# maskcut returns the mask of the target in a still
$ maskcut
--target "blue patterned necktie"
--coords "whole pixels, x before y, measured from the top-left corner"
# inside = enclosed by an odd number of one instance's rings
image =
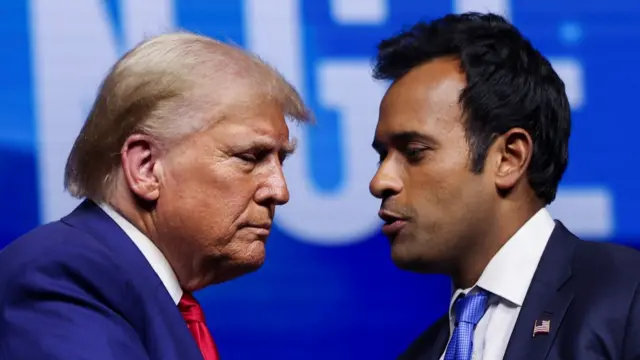
[[[456,316],[455,329],[446,351],[444,360],[472,360],[473,340],[475,327],[485,313],[487,307],[489,294],[482,290],[480,292],[462,297],[457,300],[455,304],[455,312]]]

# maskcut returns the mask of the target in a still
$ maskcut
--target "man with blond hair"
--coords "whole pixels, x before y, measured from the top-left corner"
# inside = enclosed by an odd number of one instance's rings
[[[40,360],[44,359],[91,360],[162,359],[171,360],[218,359],[217,347],[207,328],[199,305],[191,293],[207,286],[227,281],[258,269],[265,259],[265,243],[270,231],[276,206],[287,203],[289,196],[282,169],[283,160],[294,150],[285,117],[307,123],[310,115],[296,90],[277,72],[256,57],[236,47],[191,33],[174,33],[150,38],[123,56],[111,70],[102,85],[90,113],[71,150],[65,172],[65,187],[72,195],[85,200],[69,215],[36,229],[11,243],[0,256],[0,359]]]

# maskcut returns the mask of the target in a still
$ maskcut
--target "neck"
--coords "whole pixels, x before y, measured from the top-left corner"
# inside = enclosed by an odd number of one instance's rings
[[[150,212],[136,205],[135,200],[131,195],[125,196],[121,194],[115,194],[107,200],[107,203],[139,230],[149,238],[156,246],[161,247],[157,240],[158,238],[155,224]]]
[[[122,216],[149,238],[164,256],[172,268],[182,288],[186,291],[193,292],[218,281],[215,277],[217,273],[208,262],[196,257],[187,242],[172,241],[171,231],[162,225],[167,223],[166,219],[158,218],[158,212],[140,205],[132,195],[119,193],[110,197],[107,202]]]
[[[499,212],[491,226],[486,227],[484,232],[474,234],[474,239],[470,239],[468,243],[477,245],[468,248],[462,255],[460,260],[451,275],[454,285],[460,289],[466,289],[471,287],[476,284],[488,264],[505,243],[532,217],[544,206],[537,203],[522,207],[522,203],[512,203],[505,206]],[[484,239],[479,242],[478,239]]]

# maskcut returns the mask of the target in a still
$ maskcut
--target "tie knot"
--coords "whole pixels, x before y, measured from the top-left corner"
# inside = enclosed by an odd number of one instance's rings
[[[475,325],[480,321],[486,310],[489,296],[487,292],[482,290],[477,293],[469,295],[469,294],[457,300],[455,307],[456,317],[456,323],[461,323],[459,322]]]
[[[204,313],[200,305],[197,301],[192,295],[188,293],[184,293],[182,297],[179,302],[178,307],[184,318],[186,322],[205,322]]]

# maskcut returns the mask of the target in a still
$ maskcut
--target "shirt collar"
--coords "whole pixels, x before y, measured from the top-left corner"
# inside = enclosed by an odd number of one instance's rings
[[[134,243],[138,248],[161,280],[174,302],[178,304],[183,294],[183,292],[176,275],[166,258],[153,242],[143,233],[130,222],[121,215],[112,207],[105,203],[98,203],[99,207],[117,224]]]
[[[542,208],[521,227],[502,247],[494,256],[485,268],[478,281],[473,287],[466,289],[456,289],[452,297],[449,310],[450,315],[456,299],[461,295],[465,295],[480,288],[485,290],[520,307],[522,305],[532,279],[547,243],[555,226],[554,220],[546,209]]]

